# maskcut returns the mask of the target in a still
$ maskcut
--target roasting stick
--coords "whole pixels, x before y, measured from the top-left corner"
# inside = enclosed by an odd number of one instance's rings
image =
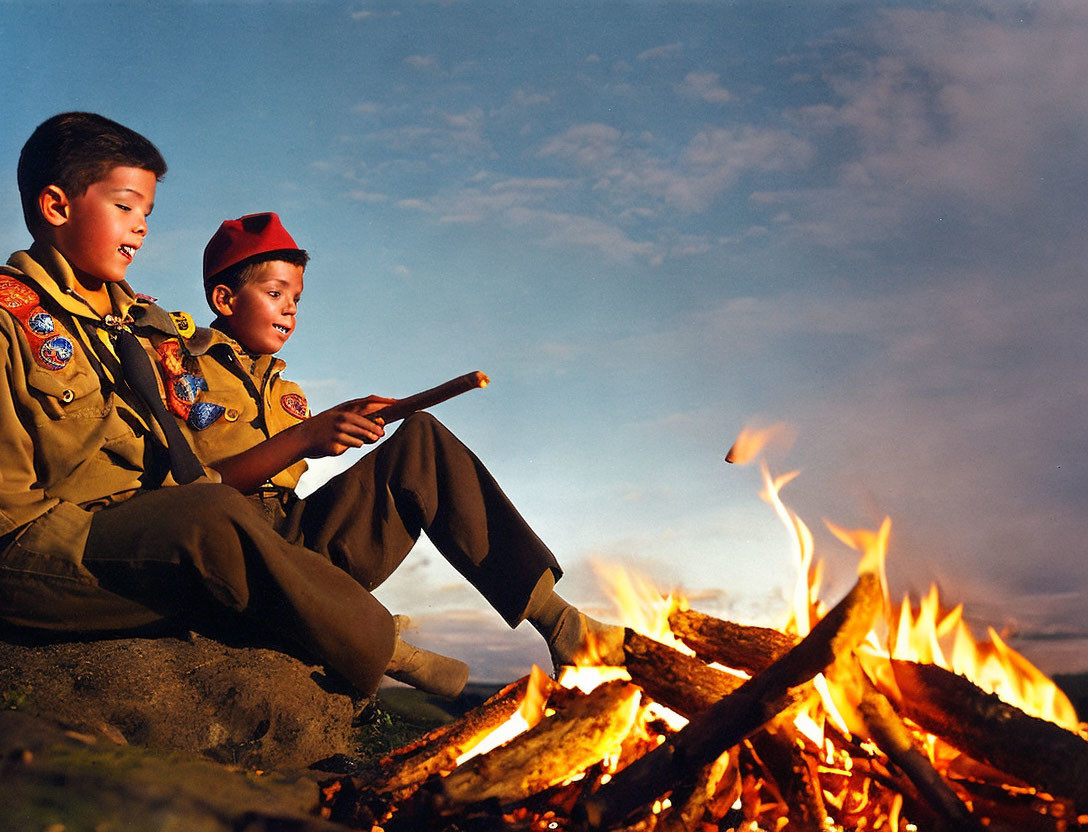
[[[382,409],[366,414],[366,418],[372,420],[381,419],[385,425],[404,418],[414,412],[432,407],[449,399],[475,389],[486,387],[490,382],[489,377],[481,371],[474,371],[452,379],[440,385],[411,396],[398,400]]]

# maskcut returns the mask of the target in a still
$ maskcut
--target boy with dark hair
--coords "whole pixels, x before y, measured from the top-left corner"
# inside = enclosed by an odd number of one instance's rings
[[[382,583],[406,557],[421,532],[426,532],[443,556],[469,580],[512,627],[528,619],[547,640],[555,664],[571,663],[585,648],[591,631],[605,652],[604,660],[622,661],[622,627],[608,627],[585,616],[553,591],[561,570],[549,550],[532,531],[476,456],[430,414],[414,413],[381,446],[302,500],[293,491],[308,458],[336,455],[384,437],[384,425],[367,417],[395,400],[373,396],[347,402],[311,417],[301,389],[282,378],[283,362],[275,356],[293,333],[309,255],[297,246],[276,215],[267,212],[225,221],[204,250],[204,291],[216,316],[211,344],[199,354],[189,339],[187,361],[200,389],[190,405],[216,408],[218,416],[193,420],[192,411],[174,410],[183,420],[199,456],[222,474],[223,481],[262,500],[274,526],[292,541],[321,552],[371,590]],[[434,661],[425,670],[428,684],[439,690],[454,668]],[[165,371],[182,369],[168,358],[172,347],[163,351]]]
[[[202,466],[165,406],[149,353],[162,356],[164,342],[200,346],[191,318],[183,313],[168,314],[145,297],[134,294],[125,281],[128,267],[146,237],[157,184],[167,166],[146,138],[104,117],[86,113],[64,113],[47,120],[28,139],[19,162],[20,193],[33,244],[0,267],[0,584],[0,620],[18,626],[63,631],[127,630],[194,613],[195,608],[237,611],[302,644],[365,694],[373,693],[396,651],[395,621],[360,582],[323,555],[284,540],[248,499]],[[168,388],[175,400],[190,398],[180,375]]]

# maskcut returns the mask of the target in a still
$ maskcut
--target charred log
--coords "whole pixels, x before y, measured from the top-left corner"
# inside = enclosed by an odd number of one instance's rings
[[[710,667],[700,659],[683,653],[629,629],[626,634],[624,645],[627,670],[633,682],[641,687],[649,697],[687,718],[705,711],[744,683],[744,679]]]
[[[504,745],[472,759],[434,785],[441,807],[453,807],[493,799],[501,804],[521,800],[574,776],[595,763],[620,744],[631,728],[638,710],[639,692],[634,686],[618,681],[603,685]]]
[[[1054,723],[1034,717],[982,690],[965,678],[939,667],[897,660],[892,662],[896,681],[903,695],[899,707],[903,714],[927,731],[943,739],[966,754],[1057,796],[1070,798],[1079,812],[1088,811],[1088,742]]]
[[[880,582],[876,575],[865,572],[848,595],[817,624],[806,638],[772,665],[691,721],[686,728],[666,740],[662,745],[619,773],[594,796],[579,806],[578,821],[588,828],[605,829],[614,826],[648,799],[661,795],[694,778],[699,770],[771,720],[789,703],[791,689],[807,682],[833,662],[840,655],[846,655],[855,648],[872,626],[883,604]]]
[[[770,628],[742,625],[711,616],[692,610],[678,610],[669,615],[669,624],[672,632],[706,662],[716,662],[725,666],[750,673],[759,673],[795,646],[801,638]]]

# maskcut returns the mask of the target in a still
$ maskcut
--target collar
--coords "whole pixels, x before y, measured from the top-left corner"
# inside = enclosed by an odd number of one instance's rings
[[[100,318],[81,298],[78,290],[79,286],[71,266],[59,251],[47,244],[34,242],[29,250],[15,252],[8,261],[8,265],[16,268],[33,281],[41,291],[49,296],[68,312],[75,316],[96,319]],[[132,312],[139,301],[126,281],[107,284],[107,291],[115,308],[124,317]]]
[[[263,375],[271,365],[271,374],[278,374],[286,367],[286,363],[275,355],[251,354],[238,342],[231,337],[213,322],[211,329],[198,328],[198,335],[203,337],[203,333],[208,333],[208,342],[204,349],[205,352],[215,352],[223,358],[233,361],[243,368],[251,375]],[[201,354],[194,351],[190,349],[191,354]]]

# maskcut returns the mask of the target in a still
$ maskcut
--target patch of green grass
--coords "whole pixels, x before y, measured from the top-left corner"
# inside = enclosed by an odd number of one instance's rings
[[[0,710],[20,710],[26,707],[30,700],[32,693],[32,688],[17,688],[0,691]]]

